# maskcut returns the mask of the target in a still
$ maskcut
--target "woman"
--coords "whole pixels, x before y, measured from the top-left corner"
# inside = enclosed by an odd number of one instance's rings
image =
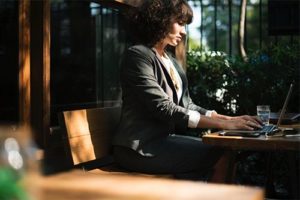
[[[202,143],[200,138],[183,136],[187,129],[192,128],[244,129],[249,130],[261,126],[257,119],[248,115],[232,117],[219,114],[215,111],[205,109],[194,104],[189,95],[186,76],[176,59],[165,50],[169,46],[175,47],[186,36],[185,25],[191,23],[193,15],[191,8],[185,0],[146,0],[131,17],[133,21],[132,26],[139,43],[131,47],[125,52],[121,66],[121,72],[122,98],[123,102],[121,119],[118,132],[113,141],[115,159],[121,166],[130,170],[146,173],[171,173],[193,179],[201,178],[201,174],[207,173],[222,155],[222,150]]]

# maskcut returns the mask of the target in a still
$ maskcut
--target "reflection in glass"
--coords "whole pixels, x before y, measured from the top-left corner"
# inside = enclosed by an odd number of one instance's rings
[[[122,26],[122,16],[120,10],[105,7],[98,3],[91,3],[87,1],[71,1],[63,0],[61,1],[51,1],[51,116],[52,126],[57,123],[56,113],[63,110],[107,106],[107,104],[112,105],[116,102],[120,102],[120,91],[118,70],[121,56],[127,44],[126,36]]]

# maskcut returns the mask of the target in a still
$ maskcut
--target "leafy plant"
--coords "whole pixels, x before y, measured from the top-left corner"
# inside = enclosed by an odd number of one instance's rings
[[[229,64],[225,54],[221,52],[211,52],[209,51],[201,52],[199,48],[188,52],[187,55],[187,73],[190,81],[189,86],[192,98],[197,104],[210,109],[214,109],[220,111],[225,111],[224,105],[224,100],[221,95],[224,94],[225,90],[226,83],[231,70],[228,66]]]
[[[299,79],[300,69],[299,64],[300,55],[299,42],[293,45],[273,44],[264,49],[255,51],[249,51],[248,56],[248,60],[244,61],[240,56],[232,57],[228,57],[225,53],[219,52],[200,51],[200,49],[195,49],[188,52],[187,57],[187,73],[189,80],[189,87],[193,100],[198,104],[206,108],[215,110],[221,113],[228,114],[256,114],[256,105],[261,104],[270,104],[272,112],[277,112],[281,108],[289,86],[291,82],[294,82],[294,90],[288,106],[289,111],[300,112],[299,103]]]
[[[272,44],[264,49],[255,51],[248,51],[248,60],[244,61],[240,56],[228,57],[225,53],[219,52],[200,51],[200,49],[190,50],[187,55],[187,73],[189,80],[189,87],[191,96],[195,103],[206,108],[215,110],[220,113],[237,115],[242,114],[250,114],[252,115],[256,113],[256,105],[261,104],[269,104],[273,112],[277,111],[281,108],[288,90],[290,83],[294,81],[294,89],[288,105],[289,112],[300,112],[299,103],[300,47],[299,42],[292,45],[279,44]],[[246,184],[264,186],[266,179],[266,175],[264,170],[266,155],[256,152],[240,151],[239,156],[235,181],[239,184]],[[274,169],[274,185],[277,195],[285,197],[289,195],[287,191],[287,175],[289,168],[276,164],[276,169]],[[280,152],[275,154],[279,164],[285,164],[285,156]]]

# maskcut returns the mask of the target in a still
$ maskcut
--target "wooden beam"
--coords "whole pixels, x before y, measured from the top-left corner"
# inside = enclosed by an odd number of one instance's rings
[[[31,104],[33,105],[31,108],[31,124],[35,141],[39,146],[43,146],[44,141],[42,131],[42,115],[41,117],[42,109],[42,103],[43,105],[42,96],[42,87],[43,59],[43,51],[42,47],[43,41],[43,32],[42,28],[43,24],[43,1],[35,1],[31,0],[30,10],[31,22],[31,39],[30,43],[31,47]]]
[[[43,9],[43,62],[43,87],[42,91],[43,97],[43,114],[42,112],[43,123],[44,145],[47,145],[48,137],[50,133],[50,10],[51,6],[50,4],[50,0],[44,0]]]
[[[114,1],[122,3],[135,7],[141,4],[143,0],[116,0]]]
[[[33,132],[34,138],[39,147],[43,148],[48,140],[50,121],[50,4],[49,0],[39,1],[31,0],[30,10],[31,18],[31,43],[30,41],[31,49],[31,116],[31,125]]]
[[[31,126],[30,125],[30,117],[31,101],[30,97],[31,93],[30,86],[31,86],[30,81],[30,0],[23,0],[19,2],[19,113],[19,117],[20,125],[27,127]]]
[[[130,6],[131,7],[136,7],[140,5],[143,1],[144,0],[94,0],[94,1],[99,3],[103,5],[116,6],[117,6],[119,9],[121,5],[122,8],[122,5],[126,7]],[[87,0],[89,1],[91,0]]]
[[[135,7],[136,7],[143,1],[141,0],[93,0],[93,2],[101,4],[101,5],[111,7],[111,8],[124,9]],[[85,0],[89,2],[91,1],[89,0]]]

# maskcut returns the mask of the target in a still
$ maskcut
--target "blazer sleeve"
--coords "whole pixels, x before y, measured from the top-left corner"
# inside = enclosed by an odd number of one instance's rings
[[[187,128],[188,124],[188,110],[181,106],[176,105],[170,98],[158,83],[156,74],[158,69],[158,63],[155,63],[154,55],[152,58],[149,54],[137,49],[131,49],[127,51],[122,63],[121,74],[122,87],[129,91],[133,96],[134,94],[135,102],[139,104],[143,104],[144,108],[147,112],[157,119],[170,122],[171,121],[178,127]]]
[[[194,103],[190,97],[189,92],[187,89],[187,93],[188,109],[190,110],[194,110],[199,112],[200,114],[205,115],[208,110],[199,106]]]

